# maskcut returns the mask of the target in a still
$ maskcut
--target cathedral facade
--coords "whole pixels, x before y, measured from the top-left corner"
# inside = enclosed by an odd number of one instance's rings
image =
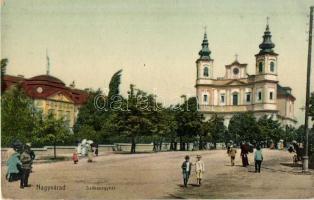
[[[290,87],[285,87],[279,84],[278,73],[278,55],[274,50],[275,45],[272,41],[269,25],[267,23],[263,38],[263,42],[259,45],[259,51],[255,56],[256,61],[255,68],[255,74],[249,75],[247,72],[247,64],[241,63],[236,59],[234,62],[225,66],[225,75],[221,78],[213,78],[214,62],[210,55],[211,53],[208,46],[208,41],[206,31],[202,44],[202,48],[199,53],[199,57],[196,61],[197,74],[196,81],[196,93],[199,103],[199,109],[204,114],[206,119],[210,118],[216,114],[223,117],[227,125],[234,114],[244,112],[252,111],[257,119],[264,115],[273,116],[274,119],[278,119],[283,125],[290,125],[294,126],[297,122],[294,116],[294,105],[295,97],[292,95]]]

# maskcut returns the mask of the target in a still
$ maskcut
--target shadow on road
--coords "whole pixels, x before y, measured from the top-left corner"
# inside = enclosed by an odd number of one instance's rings
[[[302,164],[298,163],[294,164],[296,163],[280,163],[280,165],[291,167],[302,167]]]

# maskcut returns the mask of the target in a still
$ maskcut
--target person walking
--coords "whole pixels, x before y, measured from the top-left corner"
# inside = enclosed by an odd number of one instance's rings
[[[21,168],[22,170],[21,178],[20,183],[20,188],[23,189],[24,187],[28,187],[31,185],[28,185],[28,181],[31,169],[32,161],[30,153],[30,150],[29,146],[25,145],[25,148],[22,154],[21,155],[20,160],[22,164]]]
[[[22,163],[21,164],[20,158],[20,154],[17,152],[13,150],[13,151],[7,161],[7,175],[6,177],[9,182],[10,182],[21,179],[20,178],[20,171]]]
[[[249,147],[247,143],[242,143],[241,148],[241,152],[240,157],[241,155],[243,167],[247,167],[249,165],[248,160],[247,154],[249,153]]]
[[[263,159],[262,151],[261,150],[260,146],[257,146],[256,149],[254,157],[255,163],[255,173],[258,173],[256,172],[260,173],[261,166]]]
[[[89,145],[88,148],[88,162],[93,162],[93,150],[92,145]]]
[[[232,144],[228,150],[228,155],[230,156],[231,160],[231,166],[234,166],[235,164],[235,157],[237,152],[235,148],[233,148]]]
[[[190,174],[192,166],[192,163],[188,160],[191,158],[187,155],[185,156],[185,160],[182,165],[182,167],[181,165],[183,177],[184,187],[187,187],[187,185]]]
[[[199,155],[197,155],[197,160],[195,164],[195,168],[197,180],[197,184],[200,186],[201,185],[201,181],[203,176],[203,174],[205,170],[204,163],[201,159],[201,156]]]
[[[79,163],[77,162],[79,161],[77,152],[75,151],[73,154],[72,159],[74,163],[75,164]]]
[[[35,160],[35,156],[36,157],[34,152],[31,148],[31,143],[26,143],[27,148],[28,146],[30,156],[31,158],[31,165],[32,165],[34,160]],[[33,171],[32,170],[32,166],[30,172],[32,173]]]
[[[95,155],[98,156],[98,144],[96,142],[95,147]]]

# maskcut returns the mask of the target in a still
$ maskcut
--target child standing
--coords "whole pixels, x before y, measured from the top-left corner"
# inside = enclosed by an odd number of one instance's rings
[[[256,172],[260,173],[261,166],[263,159],[262,151],[261,150],[260,146],[257,146],[256,149],[254,158],[255,162],[255,173],[258,173]]]
[[[234,166],[235,164],[234,160],[235,162],[235,157],[237,152],[235,148],[232,147],[234,146],[230,146],[229,150],[228,151],[228,155],[230,156],[231,160],[231,166]]]
[[[76,152],[74,152],[72,158],[72,159],[75,165],[76,163],[77,165],[78,160],[78,156]]]
[[[181,165],[183,175],[184,187],[187,187],[188,180],[190,175],[192,164],[193,163],[189,162],[189,156],[187,155],[185,156],[185,160],[182,165],[182,167]]]
[[[201,156],[199,155],[197,155],[197,160],[195,164],[195,167],[197,179],[197,183],[200,187],[201,183],[201,182],[205,168],[204,167],[204,163],[201,159]]]

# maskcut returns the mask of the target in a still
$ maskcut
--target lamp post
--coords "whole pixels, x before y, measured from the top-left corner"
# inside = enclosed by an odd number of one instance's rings
[[[310,86],[311,66],[311,62],[312,44],[312,40],[313,20],[313,14],[314,6],[311,6],[310,9],[310,17],[309,30],[308,49],[307,69],[307,75],[306,90],[306,94],[305,113],[305,122],[304,126],[305,138],[305,153],[303,159],[303,172],[308,172],[309,157],[308,154],[308,141],[309,129],[308,125],[309,111],[309,106],[310,90]]]

